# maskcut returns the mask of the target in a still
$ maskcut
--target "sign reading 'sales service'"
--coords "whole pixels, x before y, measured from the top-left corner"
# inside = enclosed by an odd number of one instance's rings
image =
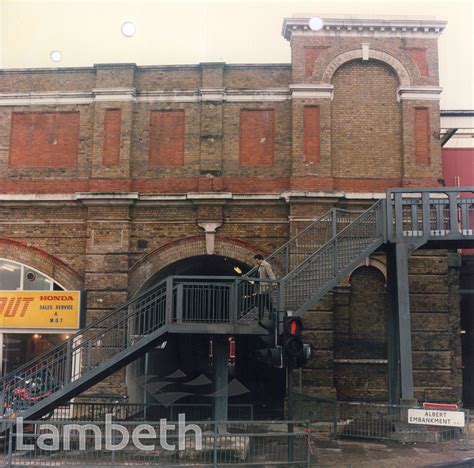
[[[80,292],[76,291],[0,291],[0,328],[17,329],[37,329],[78,329],[80,321]]]

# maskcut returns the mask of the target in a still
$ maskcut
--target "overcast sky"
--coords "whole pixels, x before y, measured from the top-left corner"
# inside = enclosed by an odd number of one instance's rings
[[[377,15],[382,17],[391,15],[402,16],[429,16],[449,22],[439,41],[440,59],[440,82],[444,90],[441,103],[442,109],[474,109],[474,29],[474,0],[362,0],[358,2],[346,0],[330,0],[309,2],[274,0],[206,0],[130,0],[124,1],[102,0],[0,0],[0,68],[17,68],[90,66],[96,63],[131,62],[141,65],[180,64],[195,64],[208,61],[223,61],[229,63],[290,63],[290,44],[281,36],[282,18],[293,16]],[[134,37],[126,38],[120,32],[121,25],[127,21],[133,22],[137,29]],[[61,51],[61,62],[54,63],[50,57],[52,51]]]

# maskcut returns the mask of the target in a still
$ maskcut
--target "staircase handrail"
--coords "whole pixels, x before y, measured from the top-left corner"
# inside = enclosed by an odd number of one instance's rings
[[[90,324],[74,333],[69,338],[47,350],[25,363],[6,374],[0,379],[0,389],[2,388],[5,380],[32,366],[32,363],[43,360],[46,356],[53,353],[63,347],[69,342],[73,343],[75,339],[76,339],[85,333],[89,330],[96,328],[102,323],[106,321],[115,314],[124,309],[129,307],[133,303],[140,300],[153,291],[158,288],[166,282],[166,280],[162,280],[157,284],[140,293],[140,295],[129,300],[124,304],[118,308],[114,309]]]
[[[313,221],[306,227],[288,241],[282,245],[269,255],[265,260],[271,263],[274,258],[278,255],[281,254],[292,245],[295,244],[312,229],[318,224],[322,222],[325,218],[330,217],[326,222],[332,222],[333,232],[332,238],[334,235],[334,228],[337,232],[337,218],[335,219],[337,212],[340,212],[350,214],[358,214],[362,211],[342,209],[344,208],[333,207],[327,211],[322,215]],[[254,274],[255,274],[258,267],[255,266],[241,277],[249,277]],[[289,272],[285,272],[286,275]],[[334,226],[336,223],[336,227]]]
[[[375,222],[375,230],[376,234],[374,238],[374,242],[378,239],[383,239],[383,230],[384,226],[383,211],[385,207],[384,200],[378,200],[359,216],[349,225],[334,236],[324,245],[316,251],[287,275],[281,279],[279,292],[280,296],[279,302],[288,308],[288,302],[286,292],[286,288],[289,282],[294,279],[299,275],[319,256],[325,251],[336,245],[338,240],[339,240],[359,223],[367,216],[372,213],[376,213]],[[299,311],[304,309],[311,300],[302,300],[302,303],[298,310]],[[322,288],[320,287],[312,293],[312,297],[315,297]],[[377,213],[380,209],[380,216],[377,217]],[[334,278],[335,278],[339,272],[333,274]],[[328,279],[325,284],[332,280]],[[334,265],[334,270],[336,269],[336,265]]]
[[[354,220],[351,223],[330,239],[322,246],[295,268],[284,277],[280,279],[282,283],[286,283],[290,279],[291,279],[303,269],[314,257],[318,255],[320,251],[324,249],[327,245],[331,244],[335,238],[340,237],[355,223],[361,219],[365,215],[370,211],[374,210],[378,205],[383,206],[384,200],[379,200],[364,211]]]
[[[39,363],[44,361],[48,356],[52,356],[64,348],[71,346],[71,351],[75,352],[75,342],[89,331],[98,330],[93,336],[88,338],[88,340],[93,340],[104,334],[100,329],[101,324],[107,323],[109,328],[123,322],[127,317],[120,312],[127,309],[132,305],[144,299],[150,294],[166,285],[167,287],[167,282],[171,282],[172,288],[181,282],[187,281],[196,284],[200,284],[203,279],[202,284],[209,284],[224,283],[237,285],[242,282],[257,283],[261,281],[259,278],[247,278],[232,276],[212,276],[172,275],[162,280],[158,283],[148,288],[137,296],[129,300],[124,304],[106,314],[90,324],[74,333],[69,338],[36,356],[32,359],[4,375],[0,380],[0,391],[3,387],[5,382],[27,370],[33,368]],[[115,314],[117,317],[111,324],[109,321]],[[85,341],[81,341],[79,346],[83,347]],[[166,297],[166,289],[162,296]]]

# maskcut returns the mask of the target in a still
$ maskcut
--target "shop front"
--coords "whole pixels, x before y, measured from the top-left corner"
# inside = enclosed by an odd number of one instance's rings
[[[24,264],[0,258],[0,375],[5,375],[68,338],[80,328],[81,294],[77,291],[66,291],[63,286],[50,277],[39,271]]]

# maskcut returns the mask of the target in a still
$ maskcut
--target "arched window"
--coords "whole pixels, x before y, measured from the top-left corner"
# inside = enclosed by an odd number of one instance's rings
[[[41,291],[64,290],[65,288],[48,276],[37,270],[23,264],[6,259],[0,258],[0,290],[9,291],[15,290],[20,291]]]
[[[6,329],[0,326],[0,374],[5,374],[20,366],[31,359],[61,342],[70,335],[64,330],[43,330]],[[27,265],[0,257],[0,292],[5,291],[61,291],[66,289],[51,277]]]

